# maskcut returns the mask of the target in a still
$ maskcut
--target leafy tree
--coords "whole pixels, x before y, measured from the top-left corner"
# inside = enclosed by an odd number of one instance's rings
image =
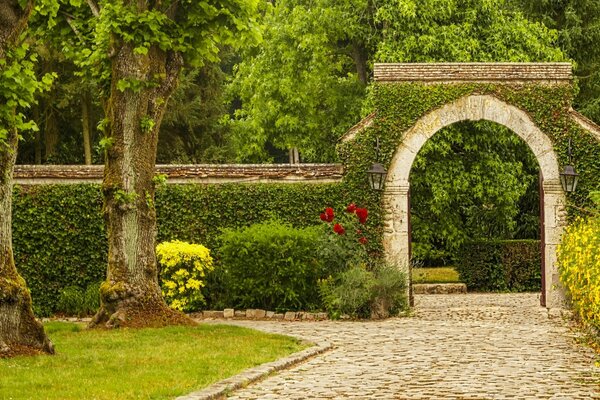
[[[513,2],[514,7],[523,10],[528,16],[541,22],[548,27],[558,31],[558,45],[569,57],[575,61],[575,73],[580,89],[579,93],[575,101],[575,107],[597,123],[600,123],[600,45],[600,3],[596,0],[519,0]]]
[[[356,121],[359,115],[370,69],[369,64],[378,33],[373,26],[373,2],[365,0],[332,1],[282,0],[272,7],[268,5],[262,23],[264,40],[255,48],[246,49],[242,56],[243,61],[238,65],[231,91],[241,102],[242,106],[237,112],[233,124],[232,144],[239,154],[239,160],[257,162],[271,160],[266,147],[271,146],[280,149],[299,147],[305,161],[331,161],[335,159],[335,146],[339,137]]]
[[[51,77],[45,76],[43,81],[38,81],[34,73],[36,58],[28,53],[28,46],[24,42],[23,34],[34,5],[33,1],[24,2],[15,0],[0,2],[0,357],[37,352],[54,353],[53,345],[47,337],[41,323],[36,320],[33,314],[30,293],[23,278],[18,274],[14,261],[12,245],[12,179],[20,132],[35,128],[35,124],[27,119],[21,110],[33,104],[35,93],[49,85]]]
[[[218,61],[219,45],[235,45],[257,35],[253,25],[256,7],[256,0],[197,1],[193,0],[160,1],[103,0],[95,7],[97,18],[93,41],[94,47],[85,63],[93,69],[101,91],[106,96],[104,129],[106,138],[102,141],[106,154],[105,174],[103,188],[109,247],[108,277],[101,287],[101,308],[92,321],[92,326],[143,326],[190,322],[184,316],[168,308],[164,302],[158,284],[155,252],[156,216],[154,205],[154,171],[159,130],[168,101],[175,89],[184,64],[201,65],[208,61]]]
[[[224,88],[227,75],[223,70],[227,65],[231,57],[226,51],[224,65],[212,62],[206,64],[200,68],[190,68],[183,72],[177,89],[169,102],[160,131],[157,159],[158,163],[198,164],[203,163],[225,163],[236,159],[227,141],[227,137],[229,130],[227,124],[222,124],[222,118],[226,111],[224,96]]]

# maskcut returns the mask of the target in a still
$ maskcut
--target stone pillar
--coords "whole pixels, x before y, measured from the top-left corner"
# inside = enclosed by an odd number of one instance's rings
[[[410,268],[409,251],[410,247],[409,238],[409,187],[408,182],[402,185],[392,185],[386,186],[383,197],[384,215],[384,223],[383,244],[387,262],[395,266],[402,271],[406,273],[409,284],[410,282]],[[409,290],[411,285],[408,285]]]
[[[564,289],[559,279],[558,263],[557,256],[557,248],[564,230],[567,225],[566,198],[562,186],[558,180],[543,181],[544,226],[545,234],[545,241],[544,248],[546,284],[544,289],[546,297],[546,307],[550,309],[555,308],[565,308],[566,306]]]

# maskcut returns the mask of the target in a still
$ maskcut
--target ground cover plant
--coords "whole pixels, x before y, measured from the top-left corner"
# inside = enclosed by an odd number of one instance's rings
[[[51,357],[0,359],[0,399],[29,399],[36,398],[64,400],[73,399],[168,399],[194,391],[254,366],[274,360],[300,350],[308,346],[292,338],[279,335],[267,334],[244,328],[224,325],[201,325],[193,327],[171,327],[155,329],[89,330],[75,324],[54,322],[45,325],[58,349],[56,355]]]

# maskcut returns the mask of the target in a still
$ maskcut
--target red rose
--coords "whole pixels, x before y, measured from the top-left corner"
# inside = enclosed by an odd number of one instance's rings
[[[329,207],[325,209],[325,211],[326,221],[329,222],[333,221],[334,217],[334,212],[332,208],[330,207]]]
[[[347,206],[346,211],[346,212],[350,213],[354,213],[357,207],[356,206],[354,203],[351,203]]]
[[[369,241],[368,240],[366,237],[361,237],[359,240],[360,243],[364,245],[365,244]]]
[[[325,213],[320,213],[320,219],[323,221],[327,221],[327,217]]]
[[[356,210],[355,212],[361,224],[365,224],[367,219],[368,213],[367,209],[365,208],[356,208]]]
[[[336,223],[333,228],[334,232],[340,235],[343,235],[345,233],[345,229],[338,223]]]

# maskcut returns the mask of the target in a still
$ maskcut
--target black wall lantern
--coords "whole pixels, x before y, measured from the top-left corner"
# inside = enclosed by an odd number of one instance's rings
[[[371,189],[379,191],[383,190],[384,185],[387,173],[386,169],[383,166],[379,161],[379,137],[376,140],[376,148],[377,156],[376,161],[367,172]]]
[[[565,166],[564,171],[560,173],[560,178],[562,186],[565,191],[569,193],[574,192],[576,188],[578,180],[578,175],[572,165],[571,139],[569,139],[569,149],[568,147],[569,164]]]

